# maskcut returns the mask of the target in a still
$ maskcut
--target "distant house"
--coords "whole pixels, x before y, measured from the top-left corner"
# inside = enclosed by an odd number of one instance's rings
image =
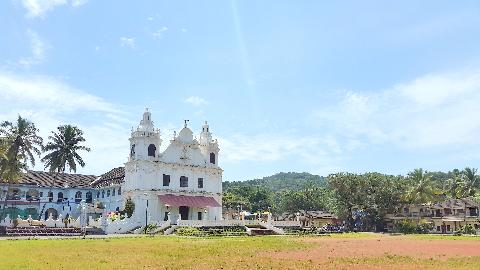
[[[417,205],[405,205],[400,208],[394,213],[386,215],[385,220],[387,223],[387,231],[393,231],[396,222],[403,220],[408,220],[416,222],[425,222],[430,223],[433,227],[432,233],[436,233],[449,234],[459,230],[463,226],[469,224],[475,227],[476,230],[480,229],[480,204],[469,198],[464,198],[460,199],[452,199],[445,201],[431,204]]]
[[[307,211],[301,210],[296,213],[284,213],[281,215],[276,217],[275,219],[280,221],[293,220],[299,220],[302,227],[315,227],[319,228],[325,226],[323,225],[328,225],[339,224],[340,222],[339,218],[335,215],[329,212],[321,211]]]

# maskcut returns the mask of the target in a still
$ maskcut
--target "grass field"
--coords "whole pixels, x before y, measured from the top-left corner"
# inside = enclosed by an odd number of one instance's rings
[[[41,240],[10,240],[0,241],[0,269],[480,269],[480,238],[469,237],[391,236],[368,234],[348,235],[312,237],[249,237],[227,238],[196,238],[162,237],[97,239]]]

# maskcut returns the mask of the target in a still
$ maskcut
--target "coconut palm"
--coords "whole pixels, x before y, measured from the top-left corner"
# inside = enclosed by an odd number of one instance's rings
[[[429,203],[438,200],[441,193],[434,183],[430,174],[422,169],[415,169],[414,171],[409,173],[408,178],[411,183],[410,189],[406,192],[406,201],[410,203]]]
[[[460,189],[461,189],[463,180],[462,178],[462,174],[459,170],[454,170],[453,173],[452,177],[447,181],[447,185],[444,189],[445,195],[450,198],[457,198],[457,199],[462,197],[462,193]]]
[[[463,197],[475,196],[475,195],[480,187],[480,178],[478,174],[477,175],[477,170],[478,169],[466,167],[462,172],[462,180],[460,190],[459,189],[462,198]]]
[[[19,116],[15,124],[7,121],[0,124],[1,129],[0,133],[1,139],[2,156],[1,161],[0,174],[8,183],[13,183],[28,169],[28,165],[35,166],[35,155],[40,156],[43,145],[43,139],[37,135],[38,130],[33,123]]]
[[[38,130],[33,123],[19,116],[15,124],[4,120],[0,125],[0,180],[9,184],[17,182],[21,175],[28,170],[28,165],[35,166],[35,155],[40,156],[43,145],[43,141],[41,137],[37,135]],[[5,200],[3,211],[5,211],[7,204],[7,200]]]
[[[52,136],[48,136],[50,140],[44,148],[45,152],[50,152],[41,159],[45,164],[45,168],[48,168],[50,172],[63,173],[68,169],[70,171],[76,172],[77,166],[77,162],[81,167],[85,167],[85,163],[77,151],[90,151],[90,148],[80,145],[85,139],[83,136],[83,131],[75,126],[69,125],[62,125],[57,128],[58,132],[52,131]]]

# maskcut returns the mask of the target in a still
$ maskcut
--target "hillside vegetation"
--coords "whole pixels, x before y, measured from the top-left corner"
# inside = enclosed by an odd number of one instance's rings
[[[239,187],[258,187],[266,189],[272,192],[276,192],[286,190],[300,190],[311,187],[326,187],[326,178],[321,176],[315,175],[305,172],[301,173],[293,172],[282,172],[271,176],[265,177],[261,179],[256,179],[244,181],[223,182],[223,190],[227,192],[232,189]]]

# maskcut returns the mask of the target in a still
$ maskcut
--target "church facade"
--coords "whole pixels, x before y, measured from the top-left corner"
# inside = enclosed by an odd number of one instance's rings
[[[217,140],[213,139],[207,122],[202,126],[202,130],[196,139],[186,120],[183,127],[169,142],[164,151],[160,151],[163,142],[160,130],[155,128],[150,112],[146,110],[137,128],[131,131],[128,161],[121,167],[115,168],[98,177],[91,175],[67,174],[56,175],[45,172],[30,171],[14,185],[0,184],[0,204],[8,209],[12,216],[20,215],[26,218],[28,214],[43,220],[51,216],[70,216],[75,217],[79,215],[79,204],[83,201],[90,205],[89,215],[94,214],[98,215],[123,210],[127,199],[131,199],[135,205],[134,217],[149,224],[160,223],[168,219],[174,224],[180,220],[221,220],[222,212],[222,169],[218,166],[219,148]]]
[[[130,139],[130,154],[129,159],[125,166],[125,176],[123,185],[124,197],[130,197],[134,202],[137,209],[145,209],[145,215],[147,219],[153,222],[160,222],[169,219],[174,222],[179,219],[186,220],[221,220],[222,180],[222,170],[218,165],[218,155],[219,151],[218,142],[212,138],[209,126],[206,122],[202,128],[199,138],[195,138],[186,121],[183,129],[170,140],[169,144],[163,152],[159,152],[162,142],[159,130],[154,127],[150,112],[146,111],[137,129],[133,130]],[[138,216],[144,213],[137,213]]]

